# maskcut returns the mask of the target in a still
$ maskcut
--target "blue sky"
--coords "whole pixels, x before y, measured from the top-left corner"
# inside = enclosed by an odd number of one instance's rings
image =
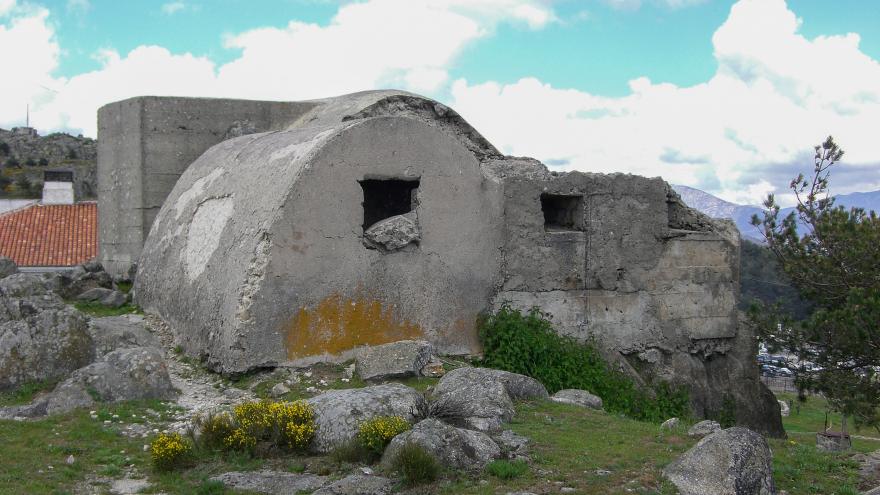
[[[661,175],[670,181],[695,186],[737,202],[755,202],[768,192],[780,190],[780,178],[805,167],[811,145],[833,133],[852,157],[846,174],[837,183],[841,192],[880,188],[880,151],[870,127],[880,128],[880,1],[866,0],[803,0],[366,0],[354,3],[311,0],[118,1],[102,0],[0,0],[0,55],[22,75],[18,80],[0,80],[0,128],[22,124],[22,102],[30,102],[37,128],[95,134],[94,112],[103,103],[140,94],[166,94],[295,100],[379,87],[398,87],[425,94],[451,104],[506,153],[535,156],[556,168]],[[819,69],[822,60],[836,62],[834,74]]]

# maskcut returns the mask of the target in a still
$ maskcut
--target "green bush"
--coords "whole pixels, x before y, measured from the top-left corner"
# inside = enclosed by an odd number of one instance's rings
[[[638,420],[660,422],[672,417],[686,417],[689,413],[689,403],[687,390],[664,383],[657,383],[651,392],[639,389],[630,377],[609,367],[595,347],[590,344],[583,344],[555,333],[550,322],[536,309],[525,314],[504,305],[496,314],[482,318],[479,324],[479,335],[484,351],[482,365],[526,375],[534,378],[543,383],[550,393],[569,388],[588,390],[602,398],[606,410],[613,413],[619,413]]]
[[[404,484],[408,486],[412,486],[431,482],[436,480],[441,470],[440,465],[436,458],[423,448],[415,444],[408,443],[401,447],[393,459],[391,467],[400,474]]]
[[[487,473],[500,479],[507,480],[517,478],[525,474],[528,470],[528,466],[525,462],[521,461],[496,460],[489,463],[486,467],[486,471]]]
[[[358,439],[353,439],[335,447],[329,454],[332,460],[339,464],[349,463],[353,464],[358,463],[362,463],[371,464],[379,458],[380,454],[364,446]]]

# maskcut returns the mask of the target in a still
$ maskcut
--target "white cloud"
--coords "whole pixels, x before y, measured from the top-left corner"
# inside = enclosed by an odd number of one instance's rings
[[[604,0],[605,3],[611,7],[618,10],[632,11],[637,10],[642,6],[644,0]],[[674,9],[688,7],[704,3],[708,0],[650,0],[655,4]]]
[[[172,15],[176,13],[185,9],[187,5],[180,1],[166,3],[161,6],[161,10],[164,14],[168,15]]]
[[[343,5],[328,25],[322,25],[292,21],[284,28],[266,27],[229,35],[225,42],[227,48],[241,51],[240,56],[219,67],[209,59],[185,54],[175,54],[160,46],[141,46],[125,55],[109,49],[99,51],[94,58],[102,64],[100,69],[56,81],[49,76],[58,63],[58,47],[45,9],[0,28],[7,31],[19,23],[29,23],[32,36],[43,35],[39,44],[26,37],[23,29],[18,27],[3,46],[30,46],[26,56],[19,50],[18,55],[33,65],[32,76],[20,85],[34,86],[28,81],[41,80],[58,92],[3,91],[2,95],[20,95],[21,104],[0,98],[0,127],[17,121],[14,109],[31,99],[36,123],[44,130],[66,129],[95,136],[97,108],[109,102],[141,94],[211,96],[288,100],[307,99],[382,87],[398,87],[431,94],[448,86],[448,68],[466,45],[491,34],[499,22],[509,22],[535,30],[556,20],[554,13],[542,0],[372,0]],[[171,13],[192,7],[182,2],[172,2],[162,7]]]
[[[3,16],[7,14],[12,11],[16,4],[16,0],[0,0],[0,16]]]
[[[880,64],[858,50],[859,35],[829,36],[808,40],[797,32],[800,23],[782,0],[740,0],[713,38],[718,71],[708,82],[687,87],[654,83],[643,77],[630,82],[631,94],[618,98],[604,98],[574,90],[560,90],[531,77],[511,84],[453,82],[451,104],[498,146],[513,155],[532,155],[551,163],[564,164],[562,168],[590,171],[625,171],[650,176],[661,175],[669,181],[704,188],[732,201],[758,203],[771,186],[766,179],[776,172],[790,173],[797,162],[806,172],[811,146],[831,133],[847,151],[845,162],[854,169],[853,173],[876,170],[880,152],[876,145],[876,130],[880,117]],[[849,181],[839,192],[866,186]],[[786,177],[773,184],[785,188]]]

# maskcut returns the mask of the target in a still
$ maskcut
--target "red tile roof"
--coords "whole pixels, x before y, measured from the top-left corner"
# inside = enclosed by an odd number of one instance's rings
[[[0,255],[9,257],[20,266],[73,266],[89,260],[97,256],[97,204],[93,202],[84,202],[72,205],[33,205],[0,215]]]

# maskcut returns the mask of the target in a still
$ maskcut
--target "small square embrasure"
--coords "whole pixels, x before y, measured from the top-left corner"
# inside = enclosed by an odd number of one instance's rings
[[[364,193],[363,210],[363,228],[364,232],[376,223],[387,218],[408,213],[413,210],[415,202],[415,194],[420,184],[420,180],[384,179],[366,179],[359,181]]]
[[[546,231],[584,231],[583,210],[583,195],[565,195],[545,193],[541,195],[541,206],[544,217],[544,225]]]

